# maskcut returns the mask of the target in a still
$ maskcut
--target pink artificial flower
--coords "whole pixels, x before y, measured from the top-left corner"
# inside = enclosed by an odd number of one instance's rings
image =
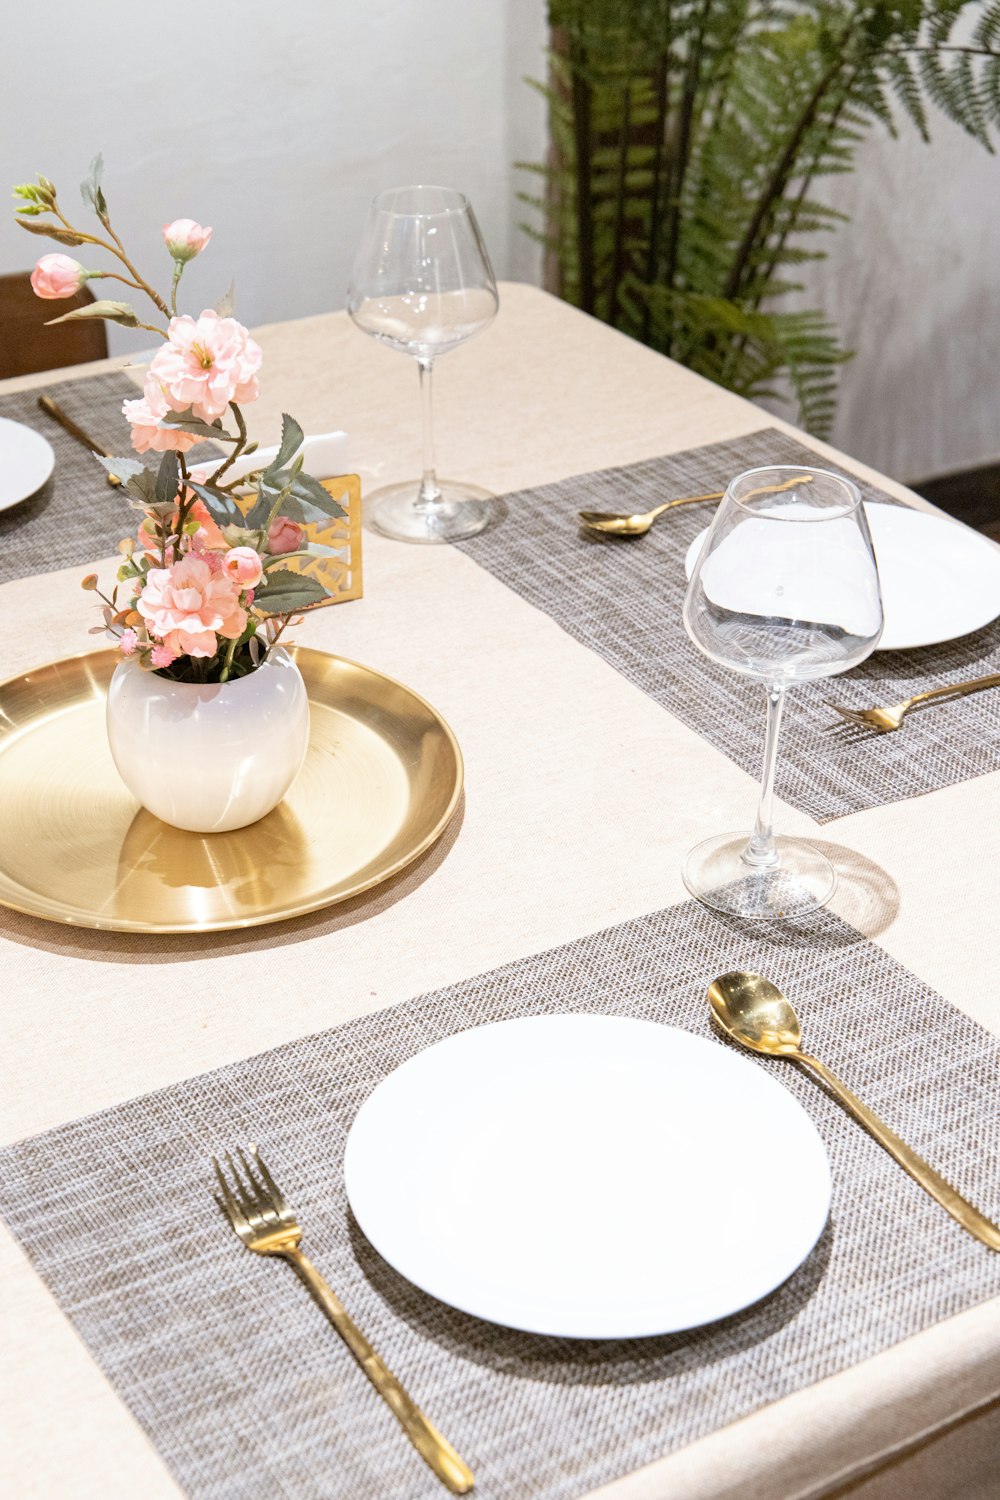
[[[53,300],[71,297],[78,291],[88,274],[83,266],[73,258],[60,253],[49,253],[40,258],[31,274],[31,285],[37,297]]]
[[[179,430],[170,430],[157,426],[158,418],[152,413],[145,398],[124,401],[122,409],[123,413],[132,426],[131,437],[133,448],[140,453],[148,451],[161,452],[170,451],[186,452],[201,440],[195,435]]]
[[[287,516],[279,514],[272,521],[268,531],[268,551],[273,555],[278,555],[298,551],[305,536],[304,529]]]
[[[136,630],[130,627],[124,630],[119,640],[119,649],[124,656],[130,656],[134,654],[138,641],[138,636]]]
[[[212,229],[201,225],[189,218],[181,218],[164,225],[163,230],[164,240],[171,255],[175,260],[183,263],[197,256],[207,245],[212,235]]]
[[[159,644],[154,646],[151,655],[152,665],[157,669],[165,668],[170,666],[176,658],[175,654],[165,645]]]
[[[262,351],[243,326],[234,319],[222,317],[208,309],[196,321],[189,316],[175,317],[168,324],[168,341],[159,348],[150,364],[144,387],[144,396],[154,417],[163,418],[168,411],[192,409],[196,417],[210,424],[222,415],[231,402],[245,403],[256,399],[259,393],[257,374],[262,361]]]
[[[223,572],[214,572],[202,558],[188,554],[168,568],[150,568],[136,608],[146,621],[149,633],[160,640],[175,656],[183,654],[200,657],[213,657],[218,649],[217,635],[227,639],[237,639],[247,624],[247,613],[239,604],[239,586]]]
[[[242,588],[254,588],[261,578],[263,570],[260,557],[254,548],[246,546],[238,546],[228,550],[223,559],[223,570],[232,579],[239,583]]]

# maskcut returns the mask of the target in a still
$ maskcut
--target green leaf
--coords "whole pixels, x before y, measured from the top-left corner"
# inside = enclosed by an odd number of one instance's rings
[[[92,454],[95,459],[107,472],[116,476],[124,482],[130,477],[147,472],[146,467],[140,460],[132,457],[107,457],[101,454]]]
[[[263,508],[263,517],[255,523],[261,525],[280,494],[279,512],[301,525],[346,516],[346,510],[315,477],[302,472],[293,477],[287,470],[284,474],[271,475],[269,470],[260,480],[259,499],[251,515]]]
[[[278,471],[285,468],[304,442],[303,431],[297,422],[285,412],[282,416],[282,431],[281,440],[277,453],[265,472],[265,476],[270,483],[272,475],[276,481],[268,485],[272,488],[282,488],[277,482]]]
[[[30,233],[50,238],[58,243],[69,246],[78,246],[84,243],[82,238],[56,224],[35,223],[19,216],[28,213],[37,214],[46,213],[47,209],[41,206],[16,210],[16,222]]]
[[[160,461],[155,480],[155,493],[157,501],[163,503],[175,501],[180,487],[180,472],[178,459],[176,451],[165,451]]]
[[[214,309],[220,318],[228,318],[233,316],[235,283],[231,281],[229,287],[224,295],[216,304]]]
[[[54,319],[48,320],[45,326],[52,326],[66,321],[88,319],[102,319],[120,324],[126,327],[139,327],[139,318],[128,303],[105,300],[98,300]]]
[[[151,470],[142,465],[139,471],[130,474],[124,486],[126,492],[140,502],[143,508],[150,508],[156,505],[156,484],[155,477]]]
[[[232,525],[240,527],[244,525],[244,515],[230,495],[212,485],[195,482],[189,478],[188,486],[205,504],[213,518],[221,526]]]
[[[314,579],[285,568],[279,568],[264,573],[268,584],[254,595],[254,609],[266,615],[286,614],[295,612],[319,603],[330,597],[330,593]]]
[[[96,214],[102,219],[107,216],[107,207],[101,186],[101,180],[103,173],[103,155],[99,153],[93,160],[88,175],[81,184],[81,195],[86,206],[92,207]]]
[[[209,439],[222,442],[238,442],[239,438],[224,431],[220,421],[209,424],[196,416],[190,408],[180,411],[169,410],[157,425],[170,430],[182,430]]]

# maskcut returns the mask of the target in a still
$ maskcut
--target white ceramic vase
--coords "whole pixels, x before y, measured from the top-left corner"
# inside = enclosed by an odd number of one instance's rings
[[[302,765],[309,737],[309,704],[305,684],[293,659],[279,646],[255,672],[227,683],[204,685],[172,682],[127,660],[119,663],[111,679],[107,703],[107,727],[112,757],[125,784],[144,807],[172,826],[201,833],[230,831],[258,821],[281,801]]]

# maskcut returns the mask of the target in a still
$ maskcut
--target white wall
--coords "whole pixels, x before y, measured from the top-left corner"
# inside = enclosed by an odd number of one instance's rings
[[[831,239],[829,260],[805,267],[809,305],[824,307],[837,320],[843,344],[857,353],[842,370],[839,407],[833,437],[838,446],[902,480],[917,479],[1000,458],[1000,161],[937,112],[928,110],[933,143],[925,146],[913,126],[902,127],[898,142],[878,126],[860,150],[856,173],[831,179],[827,198],[853,218]]]
[[[251,325],[342,306],[353,252],[369,201],[380,188],[410,181],[440,181],[466,190],[477,209],[499,276],[538,280],[539,251],[516,227],[524,213],[514,194],[538,184],[511,163],[544,155],[544,105],[521,77],[544,77],[545,0],[248,0],[182,0],[154,9],[131,0],[99,0],[86,11],[72,0],[18,9],[16,64],[7,55],[0,92],[0,183],[24,180],[40,170],[55,179],[66,202],[76,207],[76,185],[99,148],[107,161],[106,188],[116,221],[141,263],[167,282],[170,268],[158,231],[163,219],[189,215],[215,227],[212,249],[186,273],[184,306],[211,304],[236,276],[238,315]],[[828,307],[857,358],[844,370],[837,444],[904,480],[998,457],[996,332],[1000,321],[1000,162],[933,113],[934,146],[927,148],[910,132],[897,144],[877,130],[863,149],[855,176],[834,180],[830,195],[855,218],[831,242],[831,259],[807,270],[811,301]],[[28,268],[47,243],[27,236],[5,216],[0,221],[0,272]],[[141,346],[143,338],[113,329],[114,349]]]
[[[173,0],[169,6],[136,5],[135,0],[98,0],[92,7],[56,0],[17,9],[17,64],[8,49],[0,92],[0,183],[29,180],[40,170],[55,181],[65,205],[82,213],[77,187],[93,154],[103,150],[112,220],[150,279],[169,282],[170,264],[159,233],[162,221],[187,215],[215,228],[211,250],[185,274],[183,305],[215,302],[235,275],[238,315],[251,324],[342,307],[354,249],[371,196],[384,187],[415,181],[443,182],[468,192],[501,276],[525,265],[513,225],[512,144],[519,140],[519,110],[507,107],[512,77],[524,64],[523,24],[509,37],[507,22],[523,9],[540,37],[542,5],[476,0]],[[38,254],[58,247],[26,234],[4,213],[0,226],[0,271],[28,269]],[[115,349],[136,348],[144,336],[111,330]],[[541,114],[521,85],[530,118]]]

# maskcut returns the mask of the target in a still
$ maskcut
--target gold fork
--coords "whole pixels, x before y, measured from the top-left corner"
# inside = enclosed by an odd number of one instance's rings
[[[230,1183],[214,1155],[212,1160],[222,1196],[220,1203],[244,1246],[258,1254],[282,1257],[293,1265],[377,1391],[396,1416],[412,1445],[452,1494],[463,1495],[474,1489],[474,1476],[458,1454],[426,1418],[363,1335],[316,1267],[300,1249],[302,1230],[254,1145],[250,1149],[254,1164],[253,1168],[242,1150],[238,1150],[243,1175],[226,1152]]]
[[[961,697],[994,686],[1000,686],[1000,674],[991,674],[985,676],[925,691],[891,706],[856,709],[830,702],[828,706],[834,710],[845,720],[855,726],[874,729],[879,732],[889,732],[899,729],[908,712],[918,705],[935,700]]]

